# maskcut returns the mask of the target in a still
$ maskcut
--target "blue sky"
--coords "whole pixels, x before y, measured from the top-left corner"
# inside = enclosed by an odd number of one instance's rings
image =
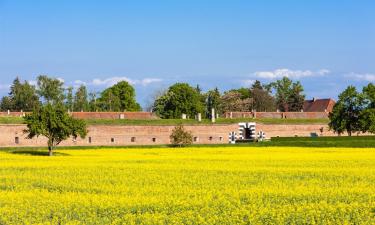
[[[249,1],[232,0],[222,1],[197,0],[161,1],[69,1],[35,1],[0,0],[0,96],[8,93],[8,86],[17,75],[22,79],[32,81],[41,73],[64,79],[66,85],[76,85],[84,82],[92,92],[100,90],[119,80],[127,80],[136,87],[138,100],[144,105],[154,92],[178,81],[185,81],[193,85],[200,84],[204,91],[218,86],[222,91],[249,85],[253,80],[258,79],[264,82],[269,82],[286,75],[295,80],[300,80],[304,86],[307,97],[336,97],[349,83],[359,87],[375,80],[375,1],[367,0],[333,0],[327,1],[319,0],[301,1],[293,0],[273,1],[269,0]]]

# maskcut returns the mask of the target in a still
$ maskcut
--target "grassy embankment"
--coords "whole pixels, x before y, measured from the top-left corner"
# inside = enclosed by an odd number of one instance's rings
[[[350,137],[344,136],[339,137],[318,137],[314,138],[306,137],[285,137],[271,138],[271,141],[259,142],[239,143],[235,145],[231,144],[208,144],[200,145],[198,144],[192,145],[196,148],[214,147],[217,148],[230,148],[235,146],[243,148],[252,147],[275,147],[279,146],[290,147],[304,147],[308,148],[317,147],[330,147],[353,148],[375,148],[375,136],[354,136]],[[0,147],[0,151],[17,151],[21,152],[28,151],[26,152],[38,151],[40,150],[45,151],[47,147]],[[174,146],[169,145],[146,145],[144,146],[110,146],[110,148],[119,149],[143,149],[166,148]],[[82,146],[60,147],[59,146],[55,148],[59,150],[96,149],[107,149],[109,146]]]

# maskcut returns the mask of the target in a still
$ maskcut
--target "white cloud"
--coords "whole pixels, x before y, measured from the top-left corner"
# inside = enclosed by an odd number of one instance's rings
[[[355,73],[351,73],[347,75],[346,76],[346,77],[353,78],[357,80],[372,82],[375,82],[375,74],[366,73],[364,74]]]
[[[27,82],[30,83],[28,84],[35,86],[37,85],[37,81],[35,80],[31,80]]]
[[[152,83],[161,82],[162,80],[163,79],[153,78],[146,78],[139,81],[139,82],[141,85],[146,86]]]
[[[276,79],[284,77],[293,78],[297,78],[319,76],[323,76],[330,73],[330,71],[326,69],[322,69],[317,71],[305,70],[292,70],[284,68],[285,69],[277,69],[273,71],[258,71],[254,73],[254,76],[259,78],[272,79]]]
[[[12,86],[9,84],[0,84],[0,90],[10,90],[8,89]]]
[[[250,86],[255,83],[255,80],[251,79],[247,79],[249,80],[242,80],[242,83],[246,86]]]
[[[132,85],[139,85],[146,86],[153,83],[160,82],[162,81],[162,79],[154,78],[146,78],[138,80],[139,79],[133,79],[126,77],[109,77],[111,78],[102,79],[96,78],[89,82],[85,82],[80,80],[76,80],[74,83],[78,85],[82,84],[86,85],[97,86],[105,86],[107,87],[112,86],[116,84],[121,81],[125,81]]]

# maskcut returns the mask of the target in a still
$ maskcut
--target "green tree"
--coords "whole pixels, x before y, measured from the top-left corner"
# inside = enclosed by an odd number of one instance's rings
[[[221,102],[221,108],[223,112],[244,112],[251,111],[253,102],[252,98],[248,98],[242,99],[241,95],[242,94],[237,91],[227,91],[222,95],[220,100]]]
[[[242,100],[247,99],[252,97],[251,94],[251,92],[249,88],[242,87],[238,89],[232,89],[227,92],[238,92],[240,95],[240,97]]]
[[[304,90],[300,82],[298,81],[295,83],[293,83],[290,91],[290,95],[288,97],[287,101],[288,107],[288,111],[293,111],[295,112],[300,111],[303,109],[303,105],[305,100],[305,96],[303,93]]]
[[[91,112],[95,112],[99,111],[99,105],[97,99],[97,93],[93,92],[90,92],[89,95],[89,109]]]
[[[217,87],[215,89],[208,91],[206,95],[206,117],[209,118],[211,117],[211,109],[214,108],[216,113],[221,114],[223,113],[222,110],[221,95]]]
[[[274,111],[276,110],[276,106],[274,97],[272,96],[270,91],[265,88],[261,83],[260,81],[256,80],[252,86],[250,90],[251,90],[251,95],[253,99],[253,103],[252,108],[253,109],[260,112],[261,111]]]
[[[79,119],[75,119],[70,116],[62,105],[54,105],[48,104],[34,110],[32,113],[25,116],[25,122],[28,128],[23,131],[27,134],[27,138],[31,139],[35,137],[42,136],[46,137],[48,139],[47,146],[48,144],[49,155],[52,156],[54,147],[71,136],[75,138],[79,136],[84,139],[87,133],[86,125],[84,121]]]
[[[20,81],[18,77],[17,77],[13,82],[10,88],[10,92],[8,97],[3,99],[1,108],[4,110],[19,111],[23,110],[24,111],[32,111],[32,110],[40,105],[39,99],[36,93],[35,87],[31,85],[26,81],[23,83]]]
[[[276,105],[279,110],[283,112],[292,111],[299,111],[303,109],[303,104],[305,96],[302,94],[303,90],[303,87],[299,81],[293,83],[293,81],[287,77],[283,77],[283,78],[274,82],[270,83],[267,87],[269,89],[274,89],[276,93],[275,92],[276,101]]]
[[[89,107],[88,96],[86,86],[82,85],[77,89],[77,90],[74,97],[74,111],[89,111]]]
[[[276,92],[276,103],[277,107],[280,111],[287,112],[288,110],[288,99],[290,95],[291,90],[291,86],[293,82],[288,77],[284,77],[280,80],[277,80],[277,81],[270,84],[275,90]]]
[[[135,91],[134,89],[128,82],[124,81],[120,81],[115,85],[103,91],[100,98],[99,99],[100,104],[103,111],[140,111],[142,110],[140,105],[136,102],[135,95]]]
[[[359,121],[359,117],[361,112],[363,108],[363,99],[354,86],[348,86],[339,96],[339,98],[329,116],[330,121],[329,124],[330,129],[339,134],[341,134],[346,131],[350,137],[354,132],[362,131],[361,126]]]
[[[359,122],[361,127],[361,132],[366,132],[375,133],[375,86],[371,83],[368,84],[368,85],[363,88],[362,95],[364,105],[363,109],[360,114],[359,118]]]
[[[201,101],[201,96],[196,89],[192,88],[189,84],[185,83],[176,83],[170,87],[166,93],[157,99],[154,104],[153,111],[162,118],[181,118],[181,114],[187,114],[190,118],[194,118],[197,113],[201,113],[204,111],[204,107]]]
[[[37,83],[38,89],[37,91],[38,95],[44,99],[46,103],[53,104],[59,104],[63,103],[64,99],[64,91],[63,84],[64,84],[61,80],[54,78],[49,77],[44,75],[41,75],[37,77]]]
[[[1,100],[1,102],[0,107],[2,111],[12,110],[13,108],[13,103],[10,97],[8,96],[3,96]]]
[[[193,136],[191,132],[186,130],[185,129],[182,125],[178,125],[180,126],[177,126],[173,129],[171,134],[170,136],[170,140],[172,145],[182,147],[182,146],[191,145],[193,141]]]
[[[73,104],[74,106],[73,91],[73,87],[68,87],[66,90],[67,94],[66,92],[65,102],[65,106],[68,110],[72,112],[73,110],[74,112]]]

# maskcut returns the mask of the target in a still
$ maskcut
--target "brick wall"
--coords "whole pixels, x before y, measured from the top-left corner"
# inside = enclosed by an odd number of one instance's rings
[[[154,114],[150,112],[72,112],[70,113],[74,118],[87,119],[158,119],[158,117]],[[26,114],[31,113],[29,112],[0,112],[0,116],[20,117],[24,116]]]
[[[284,118],[293,119],[319,119],[328,118],[328,113],[324,112],[226,112],[224,115],[225,118],[267,118],[280,119]]]
[[[150,112],[71,112],[72,116],[76,118],[85,119],[157,119],[158,117],[154,114]]]
[[[95,125],[88,127],[89,133],[85,139],[78,138],[77,140],[70,139],[61,143],[62,146],[101,146],[142,145],[165,144],[170,144],[169,136],[174,126],[117,126]],[[279,124],[275,125],[258,123],[256,126],[256,132],[261,130],[265,132],[267,137],[302,136],[310,136],[311,133],[316,133],[321,136],[320,130],[323,126],[323,136],[329,136],[336,135],[329,130],[327,124],[295,125],[285,125]],[[197,138],[197,144],[208,144],[229,143],[228,134],[233,131],[238,132],[238,124],[218,125],[197,125],[185,126],[186,129],[193,132],[193,136]],[[4,147],[23,146],[46,146],[47,141],[44,137],[35,138],[31,140],[25,138],[23,131],[26,128],[25,125],[0,125],[0,146]],[[18,136],[18,144],[15,143]]]

